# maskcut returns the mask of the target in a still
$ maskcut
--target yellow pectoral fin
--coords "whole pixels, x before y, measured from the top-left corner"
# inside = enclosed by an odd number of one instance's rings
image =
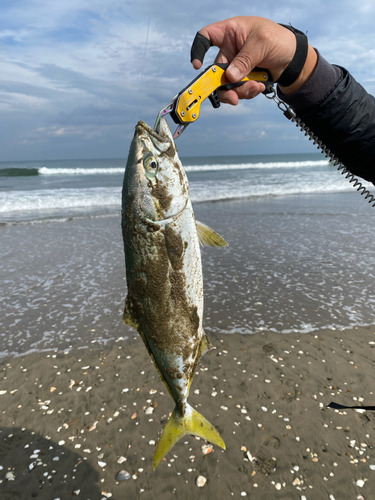
[[[199,242],[201,246],[206,246],[221,247],[228,246],[228,242],[216,232],[211,228],[202,222],[196,221],[196,224]]]
[[[154,454],[153,469],[155,470],[163,458],[182,437],[188,434],[193,434],[221,447],[221,448],[226,449],[225,444],[219,433],[211,423],[189,405],[187,403],[184,416],[181,415],[177,405],[175,408],[160,438]]]

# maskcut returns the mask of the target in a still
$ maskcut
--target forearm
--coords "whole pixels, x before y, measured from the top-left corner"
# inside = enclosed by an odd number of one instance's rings
[[[331,65],[318,54],[318,62],[314,71],[310,78],[294,93],[286,95],[278,87],[278,96],[295,110],[297,114],[339,160],[355,174],[375,183],[375,100],[345,69]]]

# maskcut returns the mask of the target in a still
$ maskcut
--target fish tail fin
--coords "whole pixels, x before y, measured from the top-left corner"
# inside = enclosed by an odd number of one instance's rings
[[[226,450],[225,444],[219,433],[211,423],[195,410],[190,405],[186,403],[184,415],[182,415],[178,406],[176,406],[160,438],[154,454],[153,465],[154,471],[163,458],[182,437],[188,434],[196,435],[210,442],[219,446]]]

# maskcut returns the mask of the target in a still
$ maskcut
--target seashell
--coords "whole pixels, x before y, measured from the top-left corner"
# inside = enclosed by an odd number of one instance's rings
[[[121,464],[122,463],[126,461],[127,459],[123,456],[122,456],[118,458],[117,463]]]
[[[119,481],[127,480],[131,478],[131,474],[124,470],[122,470],[118,472],[115,477],[116,480]]]
[[[203,476],[198,476],[196,480],[196,485],[199,487],[204,487],[205,483],[206,485],[207,479]]]
[[[206,455],[212,452],[214,448],[213,447],[212,445],[203,445],[201,448],[203,454]]]
[[[95,429],[97,425],[98,421],[95,421],[89,428],[88,430],[89,432]]]
[[[99,466],[104,468],[106,465],[106,463],[102,461],[98,461],[98,464]]]
[[[145,414],[148,415],[149,415],[153,413],[154,412],[154,408],[152,407],[148,407],[147,409],[146,407]]]

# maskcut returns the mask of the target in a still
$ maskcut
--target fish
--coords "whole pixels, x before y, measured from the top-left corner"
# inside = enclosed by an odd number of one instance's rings
[[[227,241],[208,226],[196,220],[190,198],[188,181],[167,122],[163,117],[156,132],[143,121],[138,122],[130,148],[123,181],[121,221],[125,255],[127,290],[123,319],[124,323],[137,329],[162,380],[175,403],[174,409],[158,441],[153,458],[153,470],[157,467],[163,458],[182,437],[188,434],[196,435],[225,449],[225,443],[216,428],[194,409],[187,401],[192,380],[199,360],[212,346],[203,329],[203,283],[200,245],[211,246],[227,246]]]

